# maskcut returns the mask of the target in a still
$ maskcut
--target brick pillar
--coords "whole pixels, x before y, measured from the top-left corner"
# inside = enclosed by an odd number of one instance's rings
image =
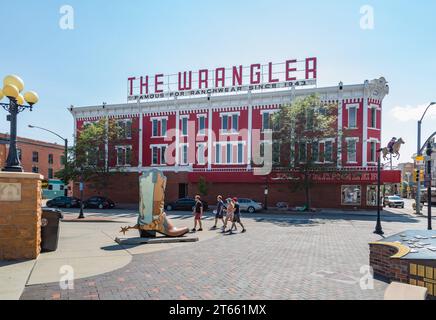
[[[41,185],[42,175],[33,173],[24,173],[0,172],[0,260],[36,259],[40,252],[41,234],[40,230],[41,224],[41,216],[42,212],[41,207]]]

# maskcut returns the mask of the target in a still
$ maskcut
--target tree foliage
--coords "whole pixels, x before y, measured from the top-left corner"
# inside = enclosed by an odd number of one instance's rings
[[[105,191],[109,185],[110,176],[120,171],[119,168],[110,168],[111,159],[117,155],[113,152],[107,152],[107,160],[105,145],[112,145],[121,140],[124,134],[122,127],[114,120],[99,119],[99,121],[87,124],[77,134],[75,147],[69,148],[68,156],[68,160],[65,168],[58,172],[55,176],[65,181],[79,181],[88,182],[91,188]]]
[[[297,183],[292,183],[292,189],[295,191],[302,188],[305,190],[306,198],[306,207],[310,208],[311,204],[310,197],[310,189],[312,182],[310,178],[310,172],[320,167],[319,162],[320,158],[319,141],[326,139],[333,139],[337,141],[338,135],[337,122],[337,104],[328,104],[322,103],[319,97],[315,95],[311,95],[303,98],[298,98],[290,104],[283,105],[279,111],[272,118],[276,128],[273,135],[273,142],[278,143],[286,150],[289,150],[288,158],[286,162],[281,161],[280,166],[284,166],[301,173],[304,181]],[[332,145],[331,153],[332,161],[322,166],[336,166],[336,153]]]

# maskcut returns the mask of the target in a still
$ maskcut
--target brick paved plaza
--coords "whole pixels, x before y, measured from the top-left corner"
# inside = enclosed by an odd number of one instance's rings
[[[258,215],[247,217],[247,213],[244,220],[248,230],[246,234],[223,235],[217,231],[202,231],[215,234],[205,240],[194,243],[189,243],[166,250],[134,255],[131,262],[123,268],[93,277],[74,280],[74,290],[60,290],[59,283],[52,283],[27,286],[20,299],[382,299],[387,284],[378,280],[374,280],[374,290],[362,290],[359,283],[361,267],[368,264],[368,242],[381,239],[373,234],[374,220],[371,216],[348,215],[286,216],[275,216],[269,217]],[[425,228],[425,219],[399,214],[385,214],[383,224],[387,236],[408,228]],[[190,215],[172,216],[177,225],[191,224]],[[213,224],[211,217],[207,217],[205,223],[208,228]],[[125,250],[131,248],[114,246],[112,250]]]

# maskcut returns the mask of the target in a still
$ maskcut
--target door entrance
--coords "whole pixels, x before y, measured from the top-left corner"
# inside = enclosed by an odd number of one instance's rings
[[[187,197],[188,193],[188,184],[183,183],[179,183],[179,198],[183,198]]]

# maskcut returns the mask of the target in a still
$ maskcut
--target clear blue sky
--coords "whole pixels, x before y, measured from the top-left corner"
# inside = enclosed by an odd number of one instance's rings
[[[361,1],[356,0],[266,1],[152,1],[54,0],[34,1],[17,0],[3,3],[0,15],[3,22],[0,57],[0,77],[12,73],[20,75],[24,79],[27,89],[37,90],[41,99],[34,112],[25,112],[19,115],[19,135],[56,142],[56,137],[26,127],[29,123],[49,128],[71,138],[73,130],[73,119],[66,108],[71,105],[81,106],[103,103],[117,103],[126,101],[126,78],[131,75],[167,73],[200,68],[273,61],[280,62],[287,58],[317,56],[319,60],[318,86],[336,85],[340,81],[350,84],[384,76],[389,82],[391,91],[385,100],[383,116],[383,140],[387,142],[392,136],[402,136],[406,142],[401,161],[408,161],[416,148],[416,118],[425,103],[436,100],[436,23],[434,17],[436,1],[424,0],[414,3],[405,0]],[[75,30],[63,30],[59,27],[60,7],[67,3],[74,8]],[[368,4],[374,8],[374,30],[360,29],[360,7]],[[424,137],[436,129],[436,109],[424,122]],[[6,112],[1,111],[0,132],[9,132],[9,124],[6,120]]]

